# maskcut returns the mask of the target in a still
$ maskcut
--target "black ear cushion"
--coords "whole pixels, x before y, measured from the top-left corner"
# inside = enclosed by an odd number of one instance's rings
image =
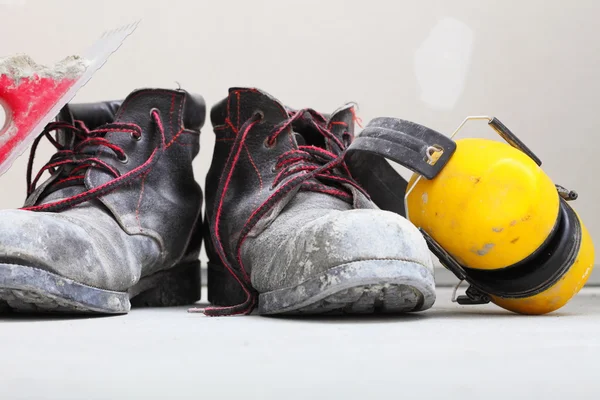
[[[566,273],[577,258],[581,246],[582,232],[579,220],[573,209],[561,197],[560,202],[560,209],[555,229],[546,242],[533,254],[517,264],[498,270],[477,270],[469,268],[463,268],[470,283],[484,293],[506,298],[522,298],[529,297],[544,291],[552,286]]]

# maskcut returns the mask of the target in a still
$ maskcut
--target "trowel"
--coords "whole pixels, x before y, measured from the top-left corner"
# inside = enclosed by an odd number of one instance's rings
[[[29,55],[21,54],[0,58],[0,177],[7,171],[15,160],[29,147],[36,136],[40,134],[46,125],[53,120],[60,111],[106,62],[112,53],[116,51],[130,34],[137,28],[139,21],[103,33],[87,50],[80,54],[69,56],[52,66],[38,65]]]

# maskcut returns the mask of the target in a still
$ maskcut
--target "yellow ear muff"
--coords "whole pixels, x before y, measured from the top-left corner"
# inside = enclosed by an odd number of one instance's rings
[[[472,286],[461,300],[466,304],[490,301],[510,311],[526,314],[542,314],[554,311],[565,305],[585,284],[593,267],[594,249],[588,232],[575,212],[565,201],[577,196],[554,184],[541,168],[541,162],[500,123],[498,129],[511,145],[495,141],[475,138],[457,140],[455,151],[437,175],[429,180],[415,173],[408,184],[409,192],[406,198],[407,214],[411,222],[421,229],[427,239],[441,249],[443,258],[450,258],[460,272],[460,277],[468,281]]]
[[[449,137],[421,125],[401,119],[380,117],[373,119],[347,149],[346,158],[352,173],[379,207],[403,215],[419,228],[430,248],[444,266],[469,285],[466,294],[455,299],[459,304],[481,304],[491,302],[507,310],[524,314],[542,314],[554,311],[565,305],[585,284],[593,268],[594,250],[589,234],[578,216],[567,202],[577,198],[577,194],[554,183],[541,167],[541,160],[495,117],[467,117]],[[453,140],[458,131],[470,120],[485,120],[507,143],[475,138]],[[407,184],[384,159],[393,160],[415,173]]]

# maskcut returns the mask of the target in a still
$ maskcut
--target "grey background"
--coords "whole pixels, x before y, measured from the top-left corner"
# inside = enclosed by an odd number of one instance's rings
[[[328,113],[349,100],[359,103],[359,115],[365,123],[376,116],[393,116],[413,120],[449,135],[466,115],[492,115],[499,118],[542,158],[544,169],[555,182],[578,191],[581,197],[574,204],[594,238],[600,236],[600,215],[597,211],[600,189],[597,181],[595,161],[600,142],[596,115],[599,104],[600,38],[597,27],[600,3],[593,0],[562,1],[558,0],[453,0],[397,1],[285,0],[173,1],[141,0],[1,0],[0,56],[26,52],[39,62],[49,64],[86,48],[104,31],[142,18],[137,30],[78,94],[74,101],[94,101],[121,98],[138,87],[181,87],[203,95],[209,107],[226,96],[228,87],[249,86],[261,88],[293,107],[311,107]],[[20,207],[25,195],[26,154],[0,180],[0,208]],[[195,163],[195,172],[203,187],[215,140],[209,124],[205,125],[201,153]],[[499,140],[483,122],[473,122],[460,135],[484,137]],[[40,150],[37,166],[48,159],[53,149],[48,144]],[[440,272],[440,282],[445,282],[447,274]],[[591,281],[600,281],[597,270]],[[407,178],[408,171],[398,167]]]

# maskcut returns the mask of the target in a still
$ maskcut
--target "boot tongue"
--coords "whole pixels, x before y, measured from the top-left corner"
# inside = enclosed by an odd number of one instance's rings
[[[306,145],[306,142],[304,138],[301,134],[294,132],[294,138],[298,146],[302,146]]]
[[[122,101],[107,101],[109,102],[89,103],[71,103],[64,106],[56,117],[56,122],[64,122],[70,125],[76,126],[75,121],[82,121],[90,130],[94,129],[103,124],[112,122],[113,118]],[[64,166],[59,168],[59,172],[55,174],[40,185],[26,200],[25,206],[32,206],[36,204],[42,204],[83,193],[86,189],[82,180],[72,180],[60,182],[74,166]],[[72,149],[82,140],[71,130],[66,129],[56,131],[56,141],[67,149]]]
[[[94,103],[82,103],[70,105],[70,113],[74,119],[83,121],[90,130],[93,130],[102,125],[112,122],[122,103],[122,100],[111,101]]]
[[[328,119],[327,123],[327,127],[343,144],[344,140],[344,134],[346,133],[350,135],[351,141],[354,137],[355,131],[355,106],[351,102],[335,110]]]
[[[338,147],[334,145],[330,139],[325,138],[321,132],[315,127],[314,122],[318,123],[328,130],[343,143],[345,133],[349,134],[352,139],[354,135],[354,115],[353,104],[348,104],[341,107],[330,115],[326,114],[321,114],[326,120],[324,124],[321,119],[317,121],[314,117],[307,113],[293,122],[293,128],[296,138],[300,138],[304,143],[298,145],[306,145],[318,147],[334,152],[338,152]],[[290,109],[290,114],[296,111]]]
[[[113,122],[115,116],[123,100],[110,101],[93,103],[73,103],[65,105],[57,116],[57,122],[65,122],[71,125],[75,125],[75,121],[82,121],[89,130],[95,129],[102,125]],[[59,181],[68,175],[67,169],[71,169],[75,166],[68,166],[61,169],[62,172],[57,174],[42,184],[30,197],[26,203],[41,204],[73,196],[85,192],[86,188],[82,180],[72,180],[61,182]],[[68,149],[73,149],[81,140],[70,130],[59,130],[56,135],[56,140]],[[90,148],[85,152],[93,153],[96,149]]]
[[[326,142],[326,139],[320,131],[316,128],[312,122],[312,116],[306,113],[293,122],[293,129],[294,135],[299,146],[304,145],[313,146],[325,149],[329,148]]]
[[[57,117],[57,121],[75,125],[75,121],[82,121],[90,131],[102,125],[112,122],[123,100],[116,101],[112,101],[92,103],[80,103],[68,104],[63,107]],[[56,138],[59,143],[70,147],[75,144],[75,135],[70,131],[59,131]]]

